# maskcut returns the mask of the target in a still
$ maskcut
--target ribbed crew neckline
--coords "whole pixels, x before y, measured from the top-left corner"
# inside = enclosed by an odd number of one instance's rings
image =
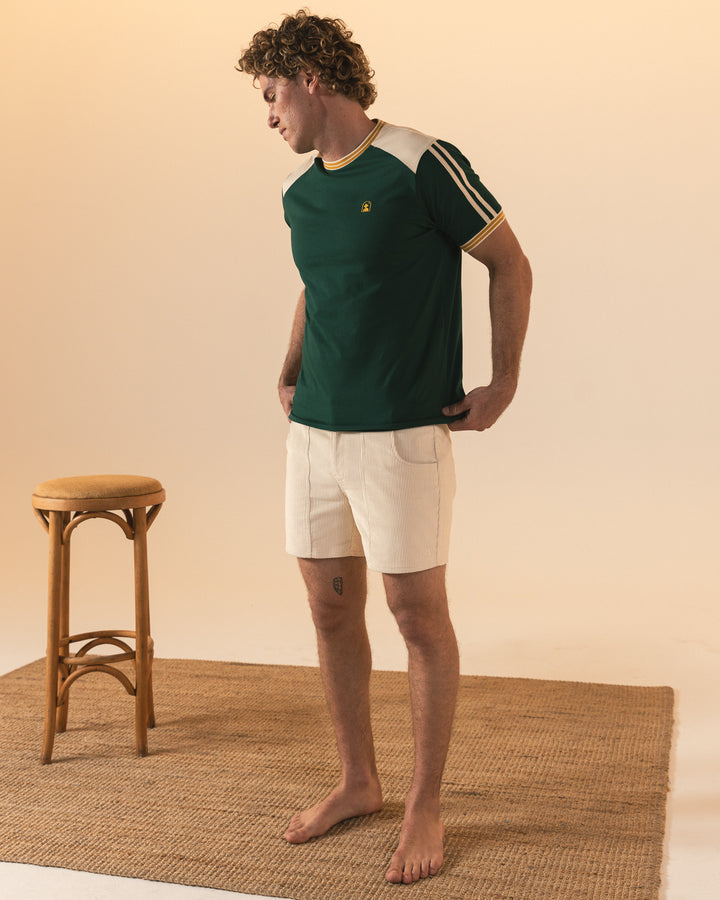
[[[345,156],[340,159],[332,161],[326,161],[320,157],[317,158],[321,163],[324,169],[330,171],[336,171],[343,168],[351,163],[359,157],[375,140],[385,124],[383,120],[377,120],[373,129],[355,149]]]

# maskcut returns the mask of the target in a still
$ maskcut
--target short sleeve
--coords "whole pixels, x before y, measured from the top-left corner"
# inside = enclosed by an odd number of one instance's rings
[[[424,153],[419,163],[416,174],[418,194],[434,224],[464,251],[472,251],[504,221],[505,216],[500,204],[480,180],[463,154],[451,144],[436,140]]]

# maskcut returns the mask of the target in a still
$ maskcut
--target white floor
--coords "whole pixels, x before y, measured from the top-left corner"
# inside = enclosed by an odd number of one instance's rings
[[[663,883],[661,900],[718,900],[720,896],[720,726],[717,701],[720,678],[720,656],[710,647],[694,642],[668,640],[667,646],[643,649],[670,676],[664,679],[632,678],[632,671],[621,672],[627,683],[670,683],[676,690],[676,722]],[[74,900],[81,895],[103,900],[131,897],[135,900],[207,900],[248,895],[5,863],[0,864],[0,896],[9,900]],[[600,681],[608,663],[608,647],[564,646],[544,647],[539,641],[534,647],[524,643],[515,661],[503,652],[503,673],[534,677],[544,659],[543,677]],[[35,640],[30,647],[16,646],[0,658],[0,672],[6,672],[37,657]],[[465,673],[484,673],[480,659],[465,659]],[[500,667],[490,654],[486,655],[484,671],[495,675]],[[642,667],[644,677],[652,666],[645,661]],[[550,657],[556,660],[554,669],[547,662]]]

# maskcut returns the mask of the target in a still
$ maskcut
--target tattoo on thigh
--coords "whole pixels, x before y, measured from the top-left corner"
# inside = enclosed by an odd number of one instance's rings
[[[343,595],[343,578],[338,576],[334,578],[333,583],[333,587],[335,591],[338,595]]]

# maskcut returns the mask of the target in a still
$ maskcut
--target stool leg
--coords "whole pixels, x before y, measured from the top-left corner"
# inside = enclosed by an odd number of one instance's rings
[[[70,632],[69,613],[70,544],[70,535],[67,539],[63,541],[61,553],[61,576],[59,654],[61,658],[69,655],[69,636]],[[67,726],[69,703],[69,692],[66,692],[61,704],[58,706],[56,732],[61,733],[66,731]],[[70,675],[70,670],[67,665],[60,663],[58,677],[58,698],[65,680]],[[65,512],[63,518],[63,530],[71,519],[71,513]]]
[[[146,756],[148,751],[147,740],[147,732],[149,716],[149,695],[151,662],[149,651],[150,622],[149,615],[149,594],[147,552],[147,526],[146,507],[133,509],[134,533],[135,603],[136,645],[136,697],[135,714],[136,746],[138,756]]]
[[[148,728],[154,728],[156,723],[155,721],[153,688],[152,675],[152,667],[154,654],[152,648],[149,653],[148,678]]]
[[[55,735],[57,712],[57,696],[59,669],[59,640],[61,609],[61,589],[63,512],[49,511],[49,552],[47,639],[46,662],[46,698],[44,732],[41,760],[43,764],[49,763],[51,759]]]

